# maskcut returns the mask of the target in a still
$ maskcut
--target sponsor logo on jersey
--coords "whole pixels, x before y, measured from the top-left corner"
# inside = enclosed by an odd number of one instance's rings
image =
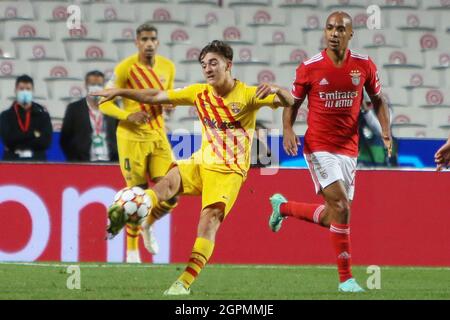
[[[224,121],[219,125],[217,121],[215,120],[204,118],[203,121],[205,125],[213,129],[215,129],[223,131],[230,129],[239,129],[243,128],[240,121],[236,121],[230,122]]]
[[[325,107],[330,108],[335,107],[333,108],[352,107],[354,99],[358,97],[359,96],[358,91],[335,91],[333,92],[319,92],[319,97],[320,99],[325,101]]]
[[[328,85],[329,83],[326,78],[323,78],[319,83],[319,85]]]

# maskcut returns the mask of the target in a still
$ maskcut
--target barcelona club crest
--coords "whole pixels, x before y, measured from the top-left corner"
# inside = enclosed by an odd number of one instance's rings
[[[230,107],[232,112],[235,114],[239,113],[241,110],[240,104],[235,102],[231,102],[233,103],[230,103]]]
[[[360,84],[360,80],[361,72],[360,74],[359,70],[352,70],[350,73],[350,75],[352,79],[352,83],[354,86],[358,86]]]

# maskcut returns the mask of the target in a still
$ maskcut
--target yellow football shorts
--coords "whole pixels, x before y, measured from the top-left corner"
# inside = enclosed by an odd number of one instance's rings
[[[227,215],[233,206],[236,200],[243,182],[243,176],[237,173],[231,172],[228,173],[209,170],[204,168],[201,164],[196,162],[193,158],[189,158],[189,159],[177,161],[182,181],[183,195],[202,195],[202,209],[212,204],[220,202],[225,203],[225,216]]]
[[[128,187],[145,184],[147,183],[147,173],[151,179],[165,176],[171,166],[175,161],[170,144],[165,134],[161,134],[161,138],[153,141],[145,141],[145,142],[129,140],[121,137],[117,137],[118,151],[121,171]]]

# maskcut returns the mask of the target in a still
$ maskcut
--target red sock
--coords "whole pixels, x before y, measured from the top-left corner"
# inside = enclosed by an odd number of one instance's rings
[[[323,212],[325,207],[326,206],[318,204],[302,203],[290,201],[286,203],[282,203],[280,207],[280,211],[283,216],[290,216],[318,224],[320,221],[320,216]]]
[[[342,224],[332,223],[330,227],[330,235],[331,241],[336,253],[338,270],[340,282],[343,282],[351,278],[352,278],[351,267],[350,237],[350,229],[348,224]]]

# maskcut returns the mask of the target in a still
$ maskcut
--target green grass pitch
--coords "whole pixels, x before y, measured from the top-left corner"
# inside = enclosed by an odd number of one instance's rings
[[[381,289],[368,290],[361,294],[343,294],[337,292],[337,273],[334,266],[293,266],[271,265],[208,265],[192,287],[193,295],[181,299],[209,299],[220,300],[253,299],[268,300],[311,299],[450,299],[450,268],[381,267]],[[152,299],[177,299],[164,297],[162,294],[178,276],[185,265],[161,265],[101,264],[86,263],[74,264],[80,267],[80,289],[68,290],[67,285],[68,274],[67,267],[71,264],[53,263],[0,263],[0,299]],[[365,288],[369,275],[364,266],[355,266],[354,275],[360,284]]]

